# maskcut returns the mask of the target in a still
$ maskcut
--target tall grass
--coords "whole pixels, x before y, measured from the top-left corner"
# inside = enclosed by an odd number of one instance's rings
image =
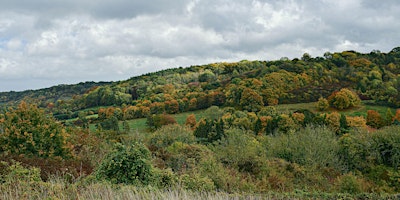
[[[179,189],[159,189],[149,187],[145,188],[123,185],[112,185],[103,183],[84,185],[83,186],[74,184],[70,185],[59,179],[44,183],[29,184],[22,182],[15,183],[11,185],[0,185],[0,199],[5,200],[43,200],[41,199],[77,200],[163,200],[223,200],[227,199],[232,200],[254,200],[271,199],[275,200],[284,199],[389,199],[398,199],[396,195],[368,194],[351,195],[340,193],[328,193],[308,192],[299,190],[291,193],[278,193],[256,194],[232,194],[220,192],[204,192]]]

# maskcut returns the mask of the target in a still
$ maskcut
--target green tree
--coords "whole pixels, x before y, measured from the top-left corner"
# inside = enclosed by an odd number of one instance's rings
[[[52,117],[45,114],[44,111],[38,108],[34,105],[29,105],[24,102],[21,102],[16,110],[11,109],[2,117],[0,117],[0,152],[19,155],[37,156],[45,158],[50,157],[58,157],[67,158],[71,156],[71,152],[67,145],[66,141],[68,136],[63,126]]]
[[[389,107],[386,112],[385,119],[385,124],[386,126],[390,126],[393,122],[394,115]]]

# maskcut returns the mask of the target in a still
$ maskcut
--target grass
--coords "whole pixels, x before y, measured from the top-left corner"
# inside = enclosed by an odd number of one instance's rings
[[[106,183],[90,183],[78,182],[70,184],[61,178],[56,177],[46,182],[39,181],[29,182],[20,181],[16,180],[5,184],[0,184],[0,199],[6,200],[19,199],[54,199],[67,200],[71,199],[88,200],[96,200],[100,199],[109,200],[123,200],[127,199],[138,200],[162,200],[201,200],[205,199],[214,200],[220,200],[227,199],[238,200],[242,199],[251,200],[272,199],[276,200],[285,199],[398,199],[396,195],[375,194],[371,193],[354,195],[339,193],[310,192],[306,191],[298,190],[288,193],[277,193],[272,191],[264,194],[232,193],[219,192],[215,191],[208,192],[187,190],[178,188],[162,189],[151,187],[152,186],[139,187],[131,185],[113,185]]]
[[[145,118],[138,118],[140,119],[127,120],[128,123],[131,130],[131,131],[140,133],[147,132],[147,127],[146,123],[147,119]],[[186,118],[191,114],[195,114],[196,118],[196,120],[200,120],[204,115],[204,110],[196,110],[198,111],[193,111],[182,113],[171,115],[176,119],[177,123],[182,125],[186,122]],[[95,124],[91,124],[90,123],[89,128],[92,132],[96,130],[96,126]],[[122,120],[121,122],[120,120],[119,125],[120,130],[123,130]],[[88,118],[91,117],[89,118],[98,117],[95,115],[90,115],[92,116],[88,116]],[[72,122],[77,119],[70,119],[69,123],[70,122]]]

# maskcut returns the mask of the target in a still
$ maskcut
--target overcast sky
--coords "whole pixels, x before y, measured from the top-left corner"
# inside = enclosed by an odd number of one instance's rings
[[[77,0],[0,0],[0,91],[35,89],[61,84],[78,83],[84,81],[99,81],[122,80],[145,73],[163,69],[225,61],[256,60],[274,60],[282,57],[299,58],[306,52],[314,57],[322,56],[324,52],[340,52],[346,50],[354,50],[366,53],[376,50],[387,52],[400,45],[400,1],[396,0],[254,0]]]

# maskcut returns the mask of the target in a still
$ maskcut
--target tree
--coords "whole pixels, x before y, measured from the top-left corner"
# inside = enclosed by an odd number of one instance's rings
[[[100,123],[101,128],[105,130],[108,130],[119,131],[118,119],[114,116],[111,117],[106,119]]]
[[[0,152],[18,155],[36,156],[45,158],[52,157],[58,157],[67,158],[71,156],[71,149],[67,147],[67,141],[68,135],[65,130],[64,127],[53,118],[45,114],[44,111],[38,108],[34,105],[29,105],[24,102],[21,102],[16,110],[11,109],[2,117],[0,117]]]
[[[259,117],[254,124],[254,133],[257,135],[261,133],[263,128],[262,125],[261,119]]]
[[[320,111],[324,111],[328,109],[329,107],[329,103],[327,99],[322,97],[321,96],[318,100],[317,105],[317,109]]]
[[[325,120],[328,126],[337,134],[341,133],[340,132],[341,125],[340,122],[341,115],[337,112],[332,112],[334,113],[327,114]]]
[[[330,97],[328,97],[329,104],[336,108],[340,110],[351,108],[357,106],[361,103],[361,101],[357,94],[354,92],[346,88],[342,88],[340,91],[332,93]]]
[[[344,134],[349,132],[349,128],[350,128],[347,121],[346,116],[344,114],[340,114],[340,121],[339,119],[340,127],[339,134]]]
[[[190,114],[186,119],[185,125],[188,126],[193,130],[195,128],[196,124],[196,118],[194,114]]]
[[[390,126],[393,122],[394,115],[393,114],[390,108],[388,108],[385,116],[385,124],[386,126]]]
[[[384,126],[384,121],[382,117],[377,111],[373,110],[368,110],[367,113],[367,125],[372,127],[375,128],[380,128]]]
[[[242,93],[241,99],[240,100],[240,104],[245,110],[253,112],[258,112],[262,108],[264,104],[263,99],[257,92],[249,88],[245,88]]]

